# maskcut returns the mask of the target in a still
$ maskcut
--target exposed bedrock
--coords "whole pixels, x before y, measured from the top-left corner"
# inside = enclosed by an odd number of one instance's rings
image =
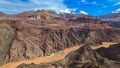
[[[7,63],[9,61],[10,53],[10,49],[12,45],[12,42],[15,36],[15,32],[13,30],[11,26],[5,23],[0,23],[0,65]]]
[[[111,45],[109,48],[101,48],[97,49],[97,52],[102,56],[110,59],[111,60],[119,61],[120,63],[120,43],[118,44]]]
[[[18,20],[16,21],[12,20],[14,21],[8,20],[3,20],[5,21],[0,21],[0,41],[1,48],[0,50],[0,54],[2,54],[1,59],[1,64],[3,64],[3,62],[18,61],[29,59],[37,58],[43,56],[48,56],[53,53],[57,52],[66,48],[68,48],[77,45],[84,44],[95,45],[99,44],[103,42],[120,42],[120,29],[110,28],[102,29],[98,28],[100,29],[94,28],[96,29],[90,28],[83,28],[76,26],[78,25],[73,25],[73,27],[67,26],[66,25],[62,26],[48,26],[51,25],[55,25],[53,24],[42,24],[42,26],[39,22],[38,25],[32,24],[27,22],[27,23],[23,21],[23,22]],[[59,25],[58,23],[57,25]],[[3,59],[4,57],[4,61]]]
[[[18,29],[17,34],[17,35],[13,42],[12,47],[10,49],[10,61],[15,61],[27,59],[30,59],[43,56],[47,56],[51,54],[69,47],[82,44],[96,45],[101,43],[102,42],[119,42],[120,40],[120,30],[114,30],[110,29],[104,30],[98,30],[82,29],[66,28],[67,29],[62,28],[58,29],[48,28],[42,28],[38,29],[34,28],[25,28],[19,31]]]

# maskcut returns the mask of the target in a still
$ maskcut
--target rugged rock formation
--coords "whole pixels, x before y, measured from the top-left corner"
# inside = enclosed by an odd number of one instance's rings
[[[29,59],[31,59],[43,56],[48,56],[51,54],[72,46],[83,44],[96,45],[101,43],[102,42],[120,42],[120,29],[118,29],[111,27],[107,24],[106,24],[102,21],[91,18],[77,18],[73,20],[73,19],[66,19],[59,17],[59,15],[52,11],[46,10],[40,10],[42,11],[30,12],[30,15],[27,16],[27,13],[25,16],[26,20],[22,19],[25,17],[22,18],[18,16],[19,19],[0,19],[0,40],[1,44],[0,42],[1,49],[0,50],[0,55],[2,55],[0,59],[1,59],[0,63],[1,65],[7,62],[18,61]],[[28,19],[30,18],[28,17],[33,15],[33,17],[37,15],[39,18],[39,15],[42,16],[42,13],[45,17],[49,17],[47,18],[43,18],[39,19],[35,17],[35,19],[34,20]],[[55,18],[58,17],[57,19]],[[53,23],[48,23],[51,22]]]
[[[92,45],[96,45],[101,43],[102,42],[106,41],[111,42],[118,42],[120,41],[119,37],[120,39],[119,33],[120,35],[120,30],[109,29],[103,30],[98,29],[98,30],[87,29],[79,28],[72,28],[70,27],[66,28],[60,27],[56,29],[56,26],[55,28],[51,27],[35,27],[34,25],[34,27],[27,24],[26,25],[22,25],[20,22],[18,27],[17,25],[17,27],[16,36],[12,44],[10,51],[10,61],[17,61],[26,59],[30,59],[39,57],[49,55],[52,53],[56,52],[75,45],[79,45],[83,43],[84,45],[84,43]],[[108,33],[111,32],[113,33]],[[19,60],[18,58],[19,56]]]
[[[87,45],[86,45],[77,50],[73,52],[72,52],[66,56],[66,58],[62,60],[54,62],[48,63],[44,63],[36,65],[37,64],[29,64],[31,65],[23,64],[20,65],[16,68],[119,68],[120,64],[120,62],[118,61],[110,60],[106,58],[108,57],[104,58],[102,58],[104,57],[99,55],[100,51],[98,54],[96,50],[92,50],[91,47],[90,47]],[[114,46],[109,48],[115,48],[120,49],[118,48],[117,47],[113,45]],[[112,55],[111,51],[109,54],[111,53]],[[105,49],[104,51],[106,52]],[[103,53],[102,51],[101,53]]]
[[[13,15],[19,18],[33,20],[40,20],[45,19],[49,20],[50,19],[55,20],[61,17],[57,14],[56,13],[55,11],[49,10],[36,10],[38,11],[34,11],[24,12],[19,14]]]
[[[98,62],[96,61],[104,61],[104,59],[102,59],[88,46],[86,45],[76,51],[71,53],[67,56],[66,56],[65,60],[66,62],[66,66],[67,64],[68,68],[88,68],[89,67],[92,68],[100,68],[98,67],[97,67],[96,63]],[[89,66],[87,67],[87,64]],[[101,62],[99,62],[99,63],[100,63]]]
[[[14,40],[15,34],[15,33],[11,26],[4,22],[0,22],[0,65],[7,63],[9,59],[10,53],[9,49],[11,48],[13,40]]]
[[[97,49],[97,51],[101,56],[109,58],[111,60],[113,60],[120,61],[120,43],[118,44],[113,45],[108,48],[101,48]]]
[[[9,42],[10,48],[6,50],[9,50],[9,61],[18,61],[22,60],[35,58],[43,56],[50,55],[50,54],[64,49],[75,45],[84,44],[96,45],[106,41],[111,42],[120,42],[120,31],[119,29],[109,28],[102,26],[100,26],[101,24],[97,25],[100,27],[98,28],[96,25],[94,28],[89,25],[86,24],[85,26],[77,25],[79,24],[70,26],[58,24],[54,26],[53,25],[55,24],[43,24],[37,23],[35,24],[27,22],[16,20],[18,21],[5,20],[6,24],[11,27],[12,32],[13,30],[13,34],[14,40],[13,38],[9,38],[10,40],[8,41],[12,40],[12,41],[11,45]],[[0,21],[3,22],[5,21]],[[2,24],[1,26],[3,27]],[[93,26],[95,25],[90,25]],[[9,32],[8,30],[7,32]],[[2,31],[1,33],[3,33]]]

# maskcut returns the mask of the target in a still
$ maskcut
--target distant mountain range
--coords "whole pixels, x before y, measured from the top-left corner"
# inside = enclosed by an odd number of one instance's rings
[[[100,16],[98,18],[104,21],[111,21],[120,22],[120,13],[111,13],[113,14],[108,14]]]
[[[115,13],[103,15],[95,17],[89,15],[79,14],[67,13],[61,14],[57,14],[53,11],[49,10],[45,11],[47,10],[38,10],[36,11],[29,11],[17,14],[8,15],[2,12],[0,12],[0,17],[5,17],[10,18],[8,17],[15,18],[20,17],[24,19],[29,18],[36,18],[34,17],[38,18],[41,14],[41,18],[51,18],[55,17],[56,18],[61,18],[59,17],[66,19],[74,19],[79,18],[77,19],[82,18],[89,18],[93,19],[91,18],[96,18],[106,22],[110,25],[114,27],[116,27],[120,28],[120,13]],[[51,13],[53,15],[50,15]],[[50,14],[48,14],[49,12]]]
[[[2,12],[0,12],[0,17],[6,16],[6,14]]]
[[[115,27],[119,27],[120,29],[120,13],[112,13],[114,14],[109,14],[96,17],[98,18],[96,19],[100,19],[100,20],[108,22],[111,26]]]

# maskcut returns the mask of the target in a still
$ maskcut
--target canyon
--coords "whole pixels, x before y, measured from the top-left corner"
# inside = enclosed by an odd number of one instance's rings
[[[38,62],[40,61],[39,58],[43,58],[44,59],[44,57],[51,56],[52,54],[58,54],[58,56],[60,51],[60,56],[56,57],[60,59],[50,58],[52,57],[49,58],[54,60],[50,61],[52,62],[48,64],[48,67],[41,66],[40,68],[49,68],[49,65],[50,64],[55,62],[56,60],[59,66],[59,62],[64,62],[61,60],[66,59],[64,60],[68,59],[67,63],[68,62],[72,63],[72,64],[63,65],[69,67],[67,68],[71,68],[71,66],[71,65],[75,66],[77,65],[74,65],[73,61],[77,60],[73,58],[75,57],[74,55],[80,55],[79,59],[80,58],[82,60],[82,57],[84,61],[84,59],[78,52],[82,52],[84,57],[84,52],[81,51],[83,51],[87,49],[88,51],[86,52],[90,55],[94,54],[93,50],[94,51],[93,49],[97,49],[95,51],[96,52],[100,54],[100,56],[105,57],[107,56],[98,48],[107,47],[107,45],[109,49],[110,43],[109,45],[105,44],[105,46],[98,46],[99,45],[103,43],[103,42],[116,43],[116,44],[120,42],[120,29],[111,26],[107,23],[98,19],[96,19],[90,16],[84,15],[76,15],[72,14],[68,15],[67,16],[62,14],[60,15],[50,10],[40,10],[36,11],[26,12],[19,14],[17,14],[6,17],[0,17],[0,66],[3,66],[2,68],[8,68],[3,65],[10,66],[9,64],[14,65],[12,66],[17,65],[24,63],[27,63],[27,60],[31,62],[30,63],[35,59],[37,63]],[[97,68],[96,64],[92,63],[84,63],[89,65],[93,64],[93,66]],[[100,59],[100,57],[96,58],[93,56],[95,59],[95,63],[96,61],[97,63],[96,59]],[[71,54],[70,56],[71,60],[70,58],[71,61],[69,61],[69,54]],[[67,51],[67,53],[66,54],[66,49],[71,49]],[[61,55],[61,53],[62,51],[64,56]],[[108,53],[108,52],[105,48],[106,53]],[[115,57],[112,57],[112,61],[114,58]],[[88,60],[88,59],[85,59],[85,60],[89,61]],[[21,67],[21,66],[19,67],[24,68],[26,67]],[[72,67],[72,68],[76,68],[77,67]],[[77,48],[74,49],[74,46],[75,47]],[[74,57],[72,57],[71,58],[72,55],[74,56]],[[46,62],[47,59],[44,60]],[[76,52],[73,54],[72,53],[74,52]],[[119,56],[118,58],[115,59],[119,59]],[[118,49],[116,48],[115,48],[116,50]],[[92,54],[91,54],[91,50],[92,52]],[[62,56],[62,58],[59,57]],[[34,58],[38,58],[38,59],[36,59]],[[84,62],[82,61],[80,61],[80,62]],[[39,66],[39,65],[40,64],[36,65]],[[64,54],[65,51],[65,56]],[[90,58],[92,57],[87,57]],[[34,63],[33,66],[34,68]],[[13,68],[15,67],[10,67]],[[67,67],[62,67],[65,68]]]

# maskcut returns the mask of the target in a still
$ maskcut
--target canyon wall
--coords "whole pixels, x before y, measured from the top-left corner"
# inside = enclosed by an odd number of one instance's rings
[[[0,49],[0,55],[2,55],[0,59],[0,65],[1,65],[8,62],[18,61],[31,59],[40,57],[44,56],[48,56],[53,53],[55,53],[66,48],[68,48],[72,46],[83,44],[95,45],[100,44],[103,42],[120,42],[120,29],[109,27],[109,25],[102,23],[82,23],[77,24],[73,22],[72,24],[67,21],[65,22],[67,23],[54,23],[50,24],[45,22],[45,23],[38,22],[33,22],[31,23],[27,21],[23,21],[18,19],[4,19],[0,21]]]

